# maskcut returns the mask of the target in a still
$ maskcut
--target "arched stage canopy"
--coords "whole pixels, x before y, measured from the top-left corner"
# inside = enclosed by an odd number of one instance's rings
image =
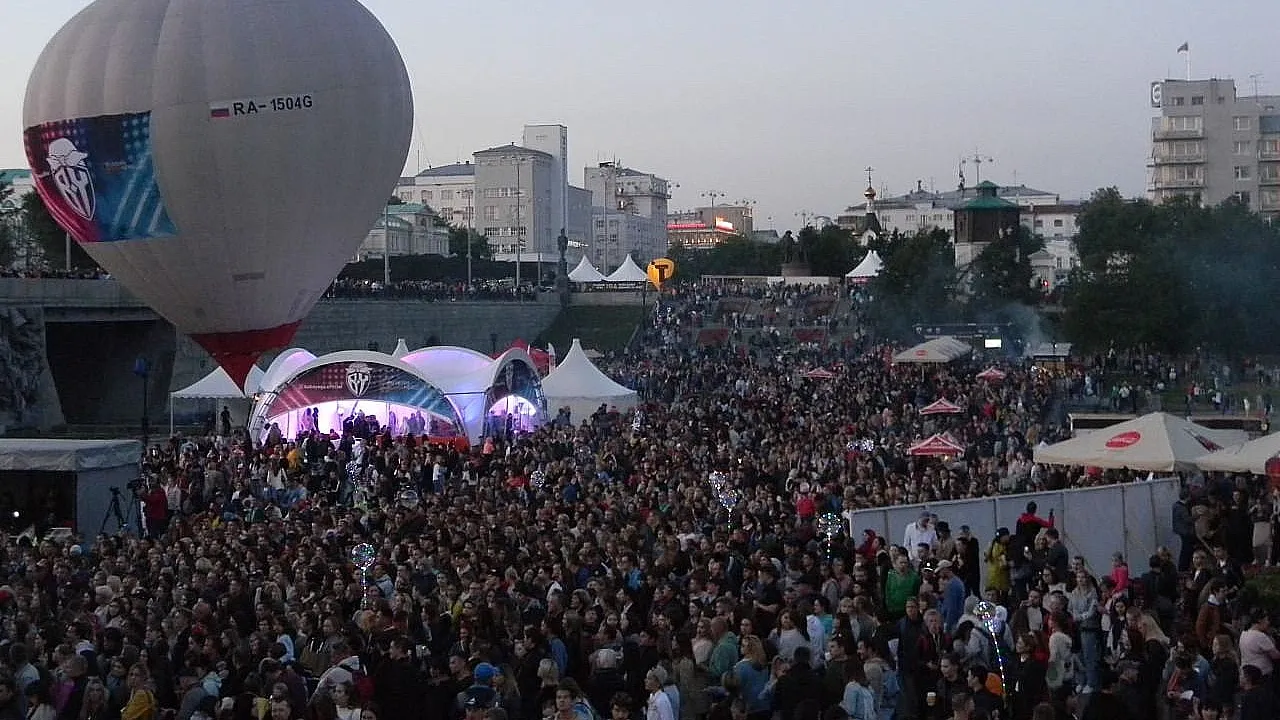
[[[396,435],[406,432],[442,439],[466,438],[474,445],[485,436],[511,426],[529,430],[546,420],[546,405],[536,367],[526,350],[514,347],[494,358],[460,346],[434,346],[393,355],[367,350],[341,351],[318,357],[306,350],[295,348],[282,352],[264,372],[250,417],[250,431],[263,436],[275,423],[287,438],[313,427],[323,432],[340,432],[353,417],[375,416],[379,427],[391,426]]]

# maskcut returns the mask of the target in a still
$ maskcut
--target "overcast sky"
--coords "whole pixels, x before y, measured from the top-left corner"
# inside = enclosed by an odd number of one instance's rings
[[[572,183],[582,184],[582,166],[611,158],[675,182],[673,209],[705,204],[703,193],[724,193],[722,201],[756,200],[757,226],[795,227],[800,211],[832,215],[861,198],[867,165],[875,168],[876,186],[897,194],[915,186],[955,187],[959,157],[977,152],[995,159],[982,167],[982,177],[1004,184],[1023,183],[1073,198],[1112,183],[1131,196],[1144,192],[1150,125],[1149,82],[1185,71],[1177,46],[1190,43],[1195,76],[1235,77],[1241,94],[1251,94],[1255,73],[1262,91],[1280,93],[1275,31],[1280,25],[1280,3],[1273,0],[1132,0],[1036,0],[920,0],[902,3],[872,3],[849,0],[651,0],[643,2],[488,0],[364,0],[398,41],[414,84],[418,117],[406,170],[468,159],[474,150],[518,140],[525,122],[558,122],[569,126]],[[26,79],[44,43],[86,0],[0,0],[0,167],[23,167],[21,109]]]

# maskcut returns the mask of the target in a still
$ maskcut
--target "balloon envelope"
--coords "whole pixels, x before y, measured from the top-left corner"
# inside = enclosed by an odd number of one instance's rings
[[[260,352],[283,346],[366,235],[392,191],[403,166],[412,127],[412,101],[407,71],[392,39],[373,15],[354,0],[97,0],[71,19],[48,43],[29,78],[24,110],[25,143],[37,190],[56,219],[102,267],[169,321],[203,345],[239,384]]]

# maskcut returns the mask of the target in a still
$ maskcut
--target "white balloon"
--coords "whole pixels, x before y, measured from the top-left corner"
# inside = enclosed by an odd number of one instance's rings
[[[408,75],[396,45],[377,19],[355,0],[97,0],[73,18],[50,40],[30,76],[24,108],[27,148],[38,190],[53,214],[99,264],[164,317],[206,347],[232,375],[243,374],[261,351],[283,346],[366,235],[392,193],[409,147],[413,109]]]

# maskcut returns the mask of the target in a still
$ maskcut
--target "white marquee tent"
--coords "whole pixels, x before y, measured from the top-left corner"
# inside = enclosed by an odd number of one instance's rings
[[[972,348],[967,344],[949,336],[945,336],[926,341],[893,356],[893,362],[898,363],[936,364],[947,363],[968,355],[972,352]]]
[[[607,282],[614,283],[626,283],[647,282],[648,278],[646,272],[637,265],[630,254],[628,254],[622,264],[604,280]]]
[[[875,277],[880,273],[883,268],[883,262],[876,250],[870,250],[858,265],[853,269],[846,273],[845,278],[856,282],[866,282]]]
[[[596,269],[585,255],[584,255],[578,264],[568,275],[569,280],[573,282],[584,283],[596,283],[605,281],[605,276]]]
[[[1034,450],[1034,462],[1055,465],[1079,466],[1159,472],[1188,471],[1197,469],[1196,461],[1206,454],[1242,440],[1242,431],[1210,429],[1163,412],[1155,412],[1052,445],[1039,447]]]
[[[188,398],[204,398],[221,399],[244,398],[250,396],[257,391],[265,372],[255,365],[250,369],[244,388],[239,388],[223,368],[218,367],[203,378],[185,388],[171,393],[171,398],[183,399]]]
[[[203,378],[184,388],[170,393],[169,408],[170,434],[174,429],[174,401],[188,399],[206,399],[230,401],[246,401],[259,391],[265,372],[255,364],[250,369],[243,388],[237,387],[236,384],[222,367],[218,367]],[[248,405],[243,403],[234,403],[233,416],[235,424],[242,424],[247,417]]]
[[[575,423],[591,415],[603,404],[615,406],[622,412],[635,406],[638,401],[637,393],[615,382],[598,369],[586,355],[579,340],[575,338],[570,349],[561,363],[542,380],[542,388],[549,414],[553,416],[561,408],[568,406]]]
[[[1266,474],[1265,466],[1268,460],[1280,453],[1280,431],[1256,439],[1207,454],[1195,460],[1195,464],[1203,471],[1249,473],[1260,475]]]
[[[127,522],[138,523],[138,509],[130,507],[128,485],[139,478],[142,444],[136,440],[6,439],[0,439],[0,481],[13,496],[19,507],[42,507],[47,500],[55,501],[58,519],[70,521],[73,532],[80,533],[90,544],[101,531],[114,532],[120,528],[113,514],[108,515],[111,499],[110,488],[121,491],[121,514]]]

